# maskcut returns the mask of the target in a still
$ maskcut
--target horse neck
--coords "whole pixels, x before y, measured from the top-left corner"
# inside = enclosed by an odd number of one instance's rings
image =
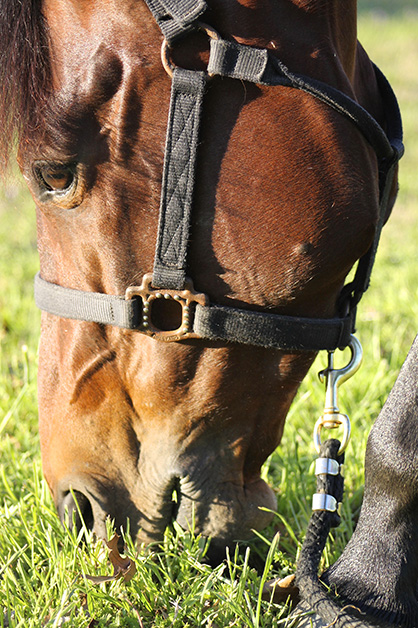
[[[269,48],[276,51],[281,60],[293,70],[308,73],[312,67],[311,73],[315,74],[315,62],[319,63],[326,56],[335,55],[351,83],[354,79],[357,38],[357,0],[281,0],[240,0],[232,3],[228,0],[210,0],[210,5],[220,22],[220,28],[227,28],[226,32],[242,43]]]
[[[352,84],[354,80],[357,42],[357,0],[347,0],[343,3],[339,0],[328,0],[327,4],[329,8],[329,19],[330,33],[333,43],[343,67]],[[317,5],[322,3],[316,0]]]

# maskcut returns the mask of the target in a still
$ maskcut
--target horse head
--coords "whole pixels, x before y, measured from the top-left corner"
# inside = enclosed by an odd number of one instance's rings
[[[265,526],[277,504],[273,492],[260,477],[261,466],[280,441],[288,408],[314,357],[315,348],[257,346],[218,338],[186,337],[170,343],[137,330],[43,312],[39,364],[39,414],[43,469],[60,515],[73,510],[75,495],[86,523],[101,536],[105,534],[105,520],[108,515],[120,526],[129,518],[131,532],[144,542],[159,540],[171,519],[213,538],[219,547]],[[6,99],[2,116],[5,138],[19,130],[18,162],[36,203],[41,280],[74,291],[120,297],[152,271],[157,238],[171,78],[159,60],[163,34],[145,1],[45,0],[41,3],[21,2],[18,9],[5,6],[2,37],[7,75]],[[226,76],[207,77],[196,152],[192,209],[187,236],[187,275],[193,278],[195,290],[217,306],[289,317],[331,319],[338,314],[338,298],[347,273],[371,246],[379,217],[379,180],[375,151],[353,121],[314,96],[291,85],[274,86]],[[267,51],[269,61],[327,85],[358,103],[384,126],[384,108],[372,65],[356,40],[356,2],[347,3],[286,0],[280,2],[211,0],[202,18],[227,42]],[[194,30],[168,47],[169,71],[177,67],[207,72],[209,29]],[[177,303],[169,296],[154,303],[153,324],[163,331],[179,327]]]

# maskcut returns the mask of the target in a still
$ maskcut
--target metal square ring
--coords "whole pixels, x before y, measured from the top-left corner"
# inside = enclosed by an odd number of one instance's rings
[[[130,300],[139,296],[142,300],[142,319],[140,329],[141,332],[160,341],[167,342],[173,342],[193,338],[198,338],[201,336],[192,331],[192,324],[193,304],[199,304],[203,306],[209,305],[207,294],[195,292],[192,280],[186,277],[185,289],[180,290],[176,290],[156,288],[152,287],[152,274],[148,273],[144,275],[141,286],[132,286],[128,287],[125,294],[125,299]],[[172,300],[178,303],[182,309],[181,323],[178,328],[171,330],[161,330],[154,323],[152,319],[152,307],[153,301],[161,299]]]

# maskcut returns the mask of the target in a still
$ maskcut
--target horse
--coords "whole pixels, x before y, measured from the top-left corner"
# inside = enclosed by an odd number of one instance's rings
[[[367,286],[380,231],[396,200],[397,161],[402,152],[397,106],[389,86],[356,39],[356,0],[242,0],[131,0],[111,1],[53,0],[0,2],[2,163],[6,164],[15,138],[18,142],[17,161],[36,204],[40,273],[36,280],[36,298],[42,312],[38,383],[40,436],[43,470],[60,517],[81,520],[99,536],[104,536],[108,515],[118,528],[127,524],[138,543],[160,542],[166,526],[173,520],[210,538],[214,554],[222,555],[227,545],[267,526],[277,505],[273,490],[259,477],[262,464],[281,441],[286,413],[318,350],[349,345],[357,302]],[[359,259],[355,280],[344,286],[345,278]]]

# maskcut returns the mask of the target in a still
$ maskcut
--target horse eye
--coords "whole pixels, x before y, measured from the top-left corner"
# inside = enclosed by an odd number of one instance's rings
[[[38,178],[41,184],[48,190],[52,192],[63,192],[69,188],[70,188],[74,180],[75,174],[75,169],[73,165],[57,164],[44,164],[42,165],[38,165],[37,172]]]

